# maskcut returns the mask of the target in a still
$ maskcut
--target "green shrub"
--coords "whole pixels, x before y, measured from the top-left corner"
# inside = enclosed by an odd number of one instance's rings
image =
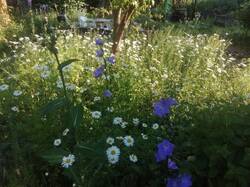
[[[217,14],[225,14],[229,13],[238,9],[240,5],[244,0],[201,0],[203,1],[198,1],[198,7],[197,7],[200,12],[205,15],[209,15],[212,16],[214,12],[217,12]]]
[[[246,28],[250,28],[250,20],[249,22],[250,18],[250,1],[249,1],[247,2],[246,2],[241,5],[241,9],[239,10],[238,15],[239,19]]]

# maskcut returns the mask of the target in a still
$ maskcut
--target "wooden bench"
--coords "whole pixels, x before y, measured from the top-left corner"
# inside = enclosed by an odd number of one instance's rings
[[[111,32],[112,31],[112,27],[113,23],[112,19],[98,18],[92,19],[94,18],[88,18],[84,16],[79,16],[79,17],[77,25],[78,28],[84,30],[98,30],[107,34]]]

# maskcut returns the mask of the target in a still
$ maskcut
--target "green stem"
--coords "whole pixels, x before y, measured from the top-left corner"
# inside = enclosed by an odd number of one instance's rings
[[[64,96],[68,99],[66,87],[65,82],[64,76],[62,70],[63,69],[59,69],[59,72],[62,83],[63,84]],[[54,53],[58,66],[59,68],[60,66],[60,62],[57,54],[55,53]]]
[[[73,177],[74,181],[76,181],[77,185],[80,185],[81,182],[80,181],[72,168],[69,169],[69,170]]]

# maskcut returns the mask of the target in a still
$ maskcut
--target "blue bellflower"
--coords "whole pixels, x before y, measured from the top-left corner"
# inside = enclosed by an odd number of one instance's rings
[[[168,168],[173,170],[177,170],[178,168],[178,167],[175,162],[170,159],[168,159]]]
[[[178,178],[174,178],[170,177],[167,179],[167,183],[166,187],[180,187],[179,184]]]
[[[96,57],[103,57],[104,53],[103,49],[100,49],[96,51]]]
[[[102,76],[104,72],[105,67],[106,66],[102,65],[96,69],[93,73],[93,76],[96,78],[98,78]]]
[[[157,163],[158,162],[163,161],[167,159],[167,157],[171,156],[173,152],[175,146],[173,145],[175,144],[173,144],[167,140],[163,140],[162,142],[157,145],[157,150],[155,155]]]
[[[173,105],[177,105],[177,101],[175,99],[171,98],[166,98],[168,99],[162,99],[154,103],[153,107],[154,109],[154,111],[153,111],[155,115],[162,118],[163,117],[164,117],[170,113],[170,109]]]
[[[115,62],[115,57],[113,56],[111,56],[107,58],[107,62],[112,63],[110,64],[115,64],[116,60]]]
[[[186,173],[185,173],[183,174],[182,174],[175,178],[171,177],[167,179],[167,183],[166,187],[191,187],[192,185],[192,179],[191,175],[190,175]]]
[[[97,38],[95,41],[96,45],[101,46],[105,43],[104,42],[102,39]]]
[[[103,95],[106,97],[112,97],[112,92],[111,91],[107,89],[107,90],[104,91]]]

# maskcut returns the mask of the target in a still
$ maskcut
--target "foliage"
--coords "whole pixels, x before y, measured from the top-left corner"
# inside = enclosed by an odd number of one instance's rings
[[[208,16],[206,15],[212,16],[215,11],[218,14],[227,14],[238,9],[240,5],[240,3],[244,2],[244,0],[209,0],[201,0],[203,1],[198,1],[198,11],[200,11],[203,15]]]
[[[242,22],[245,27],[250,28],[250,20],[249,22],[250,18],[250,1],[246,2],[241,5],[241,8],[238,13],[239,20]]]
[[[129,0],[131,1],[127,0],[121,0],[123,1],[117,0],[111,0],[111,5],[115,8],[121,7],[124,8],[128,8],[130,6],[135,6],[136,8],[140,8],[144,7],[145,9],[145,6],[151,5],[155,2],[152,0],[148,0],[144,1],[140,0],[131,0],[133,1]]]
[[[192,163],[194,173],[198,176],[196,183],[203,186],[209,183],[214,186],[249,186],[249,182],[247,178],[250,174],[249,165],[249,142],[250,138],[249,129],[249,125],[244,122],[249,121],[249,105],[242,103],[241,98],[237,98],[233,102],[215,106],[215,108],[221,108],[212,110],[208,109],[204,111],[198,111],[194,121],[195,121],[190,140],[190,148],[192,149],[194,157]],[[236,112],[232,113],[235,105],[239,105]],[[222,117],[217,111],[219,110],[224,113]]]

